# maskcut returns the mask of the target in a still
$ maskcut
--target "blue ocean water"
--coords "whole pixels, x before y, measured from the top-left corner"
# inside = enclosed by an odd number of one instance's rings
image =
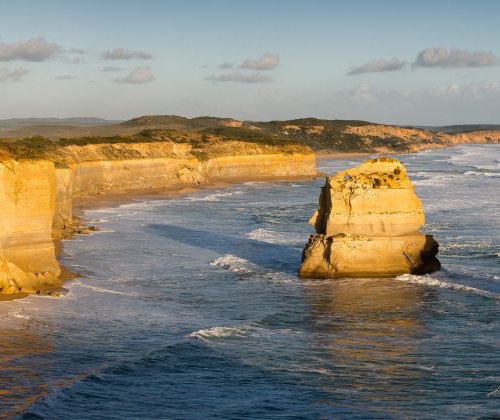
[[[398,156],[407,167],[426,211],[425,233],[433,234],[440,244],[441,271],[427,276],[404,275],[394,279],[299,280],[296,275],[303,246],[312,230],[307,221],[315,209],[323,180],[283,182],[249,182],[217,190],[205,190],[169,199],[133,203],[114,208],[86,211],[86,217],[102,231],[65,242],[62,263],[83,277],[67,283],[68,294],[62,298],[33,297],[5,304],[11,308],[0,337],[0,415],[27,418],[53,418],[111,419],[134,418],[489,418],[500,415],[500,146],[472,145]],[[361,160],[321,160],[320,169],[330,174],[353,165]]]

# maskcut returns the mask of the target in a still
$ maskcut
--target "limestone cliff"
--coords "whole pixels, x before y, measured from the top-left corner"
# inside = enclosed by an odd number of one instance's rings
[[[51,236],[56,197],[56,185],[55,168],[53,162],[25,162],[5,161],[0,163],[0,285],[3,293],[8,294],[16,293],[20,290],[28,293],[33,292],[44,284],[53,285],[60,273],[60,268],[55,257],[54,245]]]
[[[328,177],[320,195],[319,208],[310,221],[318,234],[311,236],[305,248],[299,273],[300,277],[319,278],[352,277],[390,277],[405,273],[424,273],[433,271],[439,268],[439,261],[435,258],[439,246],[431,236],[419,233],[419,229],[425,223],[423,209],[403,166],[399,161],[389,158],[379,158],[366,161],[357,167],[342,171],[332,177]]]
[[[11,294],[22,292],[33,293],[42,289],[59,285],[60,267],[56,258],[53,239],[61,238],[73,229],[73,199],[82,196],[91,196],[108,192],[123,192],[150,189],[163,189],[178,186],[203,184],[215,179],[228,178],[255,178],[289,176],[312,176],[316,174],[315,157],[310,150],[294,146],[290,148],[252,145],[236,142],[223,145],[208,145],[203,155],[193,153],[191,145],[178,143],[161,142],[71,145],[54,148],[50,145],[38,152],[34,159],[20,159],[8,154],[9,149],[0,156],[0,288],[2,293]],[[30,154],[37,148],[30,147]]]

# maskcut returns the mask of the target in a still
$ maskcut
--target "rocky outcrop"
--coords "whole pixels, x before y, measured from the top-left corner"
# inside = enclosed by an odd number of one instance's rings
[[[75,224],[73,217],[73,200],[78,197],[114,192],[130,192],[151,189],[164,189],[172,187],[203,184],[215,179],[308,176],[316,175],[315,158],[313,152],[292,150],[280,152],[279,148],[242,145],[239,149],[237,141],[232,143],[233,148],[217,150],[213,157],[193,155],[189,145],[164,142],[152,143],[71,145],[58,150],[53,160],[18,160],[0,157],[0,291],[5,294],[32,293],[60,285],[59,277],[61,270],[56,258],[54,240],[73,232],[78,233],[86,230]]]
[[[357,167],[342,171],[332,177],[328,177],[320,195],[319,208],[310,221],[317,233],[311,236],[304,250],[299,275],[306,278],[367,277],[390,277],[406,273],[421,274],[439,269],[440,265],[436,257],[438,245],[431,235],[423,235],[418,231],[425,221],[422,205],[416,194],[403,166],[399,161],[389,158],[380,158],[366,161]]]

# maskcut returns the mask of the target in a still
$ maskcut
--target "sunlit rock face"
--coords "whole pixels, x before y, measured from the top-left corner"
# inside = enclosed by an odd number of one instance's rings
[[[328,177],[320,195],[319,208],[309,222],[315,227],[317,234],[311,235],[304,249],[299,275],[306,278],[367,277],[390,277],[406,273],[421,274],[432,272],[440,268],[440,264],[436,257],[438,245],[431,235],[420,234],[419,229],[425,222],[424,214],[421,202],[417,196],[402,164],[397,160],[389,158],[380,158],[366,161],[359,166],[340,172],[332,177]]]

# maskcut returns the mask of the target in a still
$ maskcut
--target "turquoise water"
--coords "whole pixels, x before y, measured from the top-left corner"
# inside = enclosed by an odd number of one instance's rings
[[[427,276],[404,275],[394,279],[299,280],[296,276],[302,248],[312,230],[307,221],[316,207],[322,180],[294,182],[250,182],[218,190],[205,190],[177,198],[137,203],[86,212],[86,217],[102,231],[64,243],[63,264],[85,277],[67,283],[68,293],[61,299],[33,297],[9,304],[10,314],[2,319],[7,327],[0,339],[3,363],[0,372],[0,414],[34,418],[386,418],[484,418],[500,416],[500,146],[463,146],[402,156],[426,211],[426,232],[433,234],[440,244],[441,271]],[[321,170],[331,173],[359,162],[352,160],[320,161]]]

